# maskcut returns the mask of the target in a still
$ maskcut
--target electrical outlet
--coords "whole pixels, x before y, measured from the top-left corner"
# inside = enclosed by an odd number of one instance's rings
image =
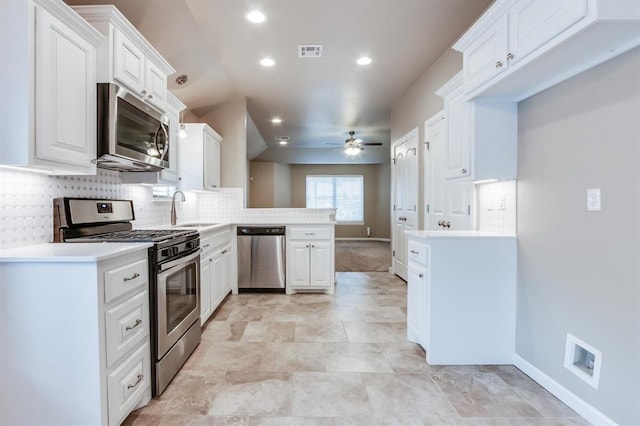
[[[601,211],[601,192],[600,188],[593,188],[587,190],[587,211]]]

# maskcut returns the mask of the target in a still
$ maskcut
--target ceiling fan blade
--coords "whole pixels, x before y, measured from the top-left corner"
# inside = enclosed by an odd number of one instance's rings
[[[360,144],[366,146],[382,146],[383,144],[379,142],[364,142]]]

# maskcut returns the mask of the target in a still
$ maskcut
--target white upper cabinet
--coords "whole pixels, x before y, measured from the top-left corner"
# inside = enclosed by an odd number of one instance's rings
[[[503,57],[513,65],[532,52],[557,36],[587,16],[587,0],[520,0],[508,11],[509,31],[509,39],[508,53]]]
[[[468,98],[492,97],[517,102],[620,54],[640,44],[640,6],[634,1],[588,0],[497,0],[458,41],[452,48],[463,53],[464,91]]]
[[[472,180],[476,181],[490,179],[507,180],[517,178],[517,104],[513,102],[499,102],[488,100],[468,101],[464,93],[463,71],[455,76],[435,93],[444,98],[446,120],[442,164],[444,176],[447,180]],[[461,214],[460,208],[465,206],[458,203],[454,210]],[[464,204],[466,198],[462,195],[456,198]]]
[[[138,31],[113,5],[98,5],[94,6],[73,6],[75,10],[97,29],[109,39],[100,46],[98,53],[98,81],[103,82],[115,82],[127,88],[141,99],[151,104],[162,111],[167,111],[167,76],[176,72],[173,68]]]
[[[220,144],[222,140],[221,136],[205,123],[185,123],[187,137],[178,142],[179,148],[178,152],[181,178],[181,189],[198,191],[207,190],[215,190],[220,188]]]
[[[0,121],[3,131],[0,137],[0,164],[34,170],[52,174],[95,174],[96,144],[96,49],[104,38],[61,1],[25,1],[3,11],[0,18],[1,39],[11,41],[3,45],[3,53],[6,59],[0,67],[0,76],[5,83],[0,101]]]

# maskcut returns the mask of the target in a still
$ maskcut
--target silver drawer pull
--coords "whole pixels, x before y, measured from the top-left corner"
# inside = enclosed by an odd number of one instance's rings
[[[410,253],[418,255],[416,254],[420,254],[419,253],[418,251],[410,250]]]
[[[123,281],[125,282],[129,281],[134,280],[140,277],[140,274],[136,272],[130,277],[124,277]]]
[[[127,385],[127,389],[130,389],[135,387],[140,384],[140,383],[143,379],[144,376],[141,374],[139,374],[138,373],[136,382],[133,384],[129,384]]]
[[[142,321],[141,319],[136,319],[134,325],[130,325],[125,328],[126,331],[128,331],[132,330],[136,328],[140,325],[141,325]]]
[[[305,233],[306,236],[311,236],[315,235],[315,233]]]
[[[210,244],[207,244],[203,245],[203,248],[207,248],[211,245]]]

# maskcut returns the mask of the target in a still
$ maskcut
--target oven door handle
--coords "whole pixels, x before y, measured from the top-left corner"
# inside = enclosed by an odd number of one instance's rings
[[[188,263],[197,258],[201,254],[201,249],[199,249],[192,254],[163,264],[159,266],[159,272],[164,272],[172,268],[183,264]]]

